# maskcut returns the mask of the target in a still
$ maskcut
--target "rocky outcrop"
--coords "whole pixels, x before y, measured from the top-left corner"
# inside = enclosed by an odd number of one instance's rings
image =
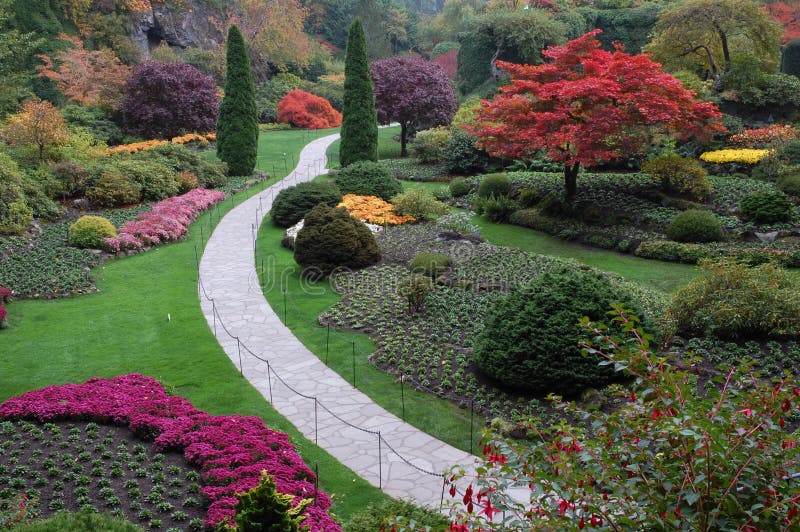
[[[224,26],[222,14],[218,10],[199,0],[186,0],[180,9],[176,9],[167,3],[154,3],[152,10],[138,13],[131,18],[131,38],[139,49],[143,59],[149,58],[151,49],[163,42],[173,47],[211,49],[218,47],[224,41]]]

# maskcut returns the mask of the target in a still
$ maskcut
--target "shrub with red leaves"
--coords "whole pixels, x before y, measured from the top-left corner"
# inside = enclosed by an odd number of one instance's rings
[[[296,127],[312,129],[322,129],[336,127],[342,125],[342,114],[335,110],[325,98],[297,89],[288,92],[278,104],[278,122],[291,124]]]

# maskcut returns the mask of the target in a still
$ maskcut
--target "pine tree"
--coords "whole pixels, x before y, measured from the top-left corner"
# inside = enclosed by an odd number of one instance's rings
[[[343,122],[341,127],[340,162],[342,167],[360,161],[377,161],[377,143],[378,135],[374,93],[370,74],[365,35],[360,19],[356,18],[350,27],[346,52],[344,94]]]
[[[228,174],[233,175],[251,175],[254,169],[257,157],[258,134],[257,111],[255,100],[255,91],[249,58],[242,34],[236,25],[232,25],[229,30],[227,44],[227,73],[225,87],[225,95],[221,104],[217,126],[217,154],[220,159],[228,164]]]

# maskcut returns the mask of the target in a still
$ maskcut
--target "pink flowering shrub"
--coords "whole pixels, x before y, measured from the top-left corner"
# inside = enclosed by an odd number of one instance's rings
[[[109,250],[116,253],[125,250],[131,249],[136,250],[145,247],[178,240],[186,234],[189,226],[199,213],[225,199],[225,194],[219,191],[197,188],[182,195],[165,199],[153,205],[150,212],[138,214],[138,220],[127,222],[121,227],[117,237],[103,239]]]
[[[80,384],[68,384],[35,390],[10,399],[0,406],[0,419],[34,418],[39,421],[76,418],[91,419],[97,422],[125,425],[140,437],[154,440],[154,448],[159,451],[182,450],[187,461],[200,467],[203,483],[202,491],[210,500],[205,523],[211,527],[227,519],[232,523],[235,519],[237,500],[234,494],[247,491],[258,485],[262,470],[273,476],[279,492],[296,496],[295,505],[302,499],[315,498],[314,474],[304,463],[285,434],[267,428],[260,418],[234,415],[228,416],[215,416],[197,409],[187,400],[181,397],[167,395],[161,384],[153,378],[136,374],[130,374],[107,379],[95,378]],[[316,501],[305,508],[303,525],[313,532],[336,532],[342,529],[326,512],[332,503],[326,493],[318,491]]]

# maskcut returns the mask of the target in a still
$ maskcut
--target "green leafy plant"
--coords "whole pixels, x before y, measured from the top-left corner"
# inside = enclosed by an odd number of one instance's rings
[[[449,184],[449,188],[451,193],[453,197],[461,197],[466,195],[470,192],[471,188],[465,179],[461,177],[457,177],[452,180]]]
[[[430,278],[435,279],[452,266],[452,259],[448,256],[443,254],[423,253],[415,256],[411,263],[410,268],[412,272],[424,275]]]
[[[431,163],[440,161],[443,153],[447,146],[451,135],[450,129],[444,126],[440,126],[435,128],[424,130],[417,133],[411,144],[411,152],[423,163]]]
[[[396,213],[403,215],[409,215],[418,220],[434,219],[449,212],[449,207],[445,204],[437,200],[423,189],[410,189],[391,198],[391,202],[394,207]]]
[[[497,173],[499,174],[488,174],[481,179],[478,189],[478,196],[483,198],[507,196],[510,194],[511,182],[507,175],[508,174]]]
[[[308,505],[312,503],[314,499],[304,499],[293,506],[295,495],[278,493],[273,478],[264,471],[258,485],[245,493],[236,494],[238,500],[235,527],[231,522],[223,525],[225,529],[248,531],[265,530],[272,532],[295,532],[299,530],[299,525],[304,518],[303,512]]]
[[[116,227],[107,219],[101,216],[84,215],[69,227],[69,236],[70,244],[76,247],[101,249],[104,244],[102,239],[108,237],[117,237]]]
[[[275,197],[270,213],[273,223],[279,227],[289,227],[302,220],[306,213],[318,204],[324,204],[335,208],[342,200],[342,194],[334,184],[327,182],[306,182],[284,189]]]
[[[750,194],[740,201],[740,211],[742,216],[757,223],[771,223],[781,221],[787,221],[792,218],[793,210],[793,206],[791,201],[785,193],[779,191],[771,192],[766,191]]]
[[[411,277],[400,282],[398,286],[398,295],[404,299],[407,303],[408,309],[408,313],[412,315],[419,311],[424,305],[425,298],[432,287],[433,283],[430,277],[422,275],[412,275]]]
[[[664,192],[673,192],[689,195],[696,199],[701,200],[705,199],[713,189],[707,178],[707,172],[696,159],[685,158],[675,154],[666,154],[654,158],[642,164],[642,171],[652,175],[660,181]]]
[[[371,195],[379,197],[387,201],[394,196],[402,192],[402,184],[394,178],[389,170],[384,164],[370,161],[360,161],[352,164],[338,171],[334,179],[335,183],[343,194]]]
[[[722,240],[724,235],[721,223],[713,213],[707,210],[692,209],[683,212],[674,217],[666,231],[668,238],[675,241],[682,242],[713,242]]]

